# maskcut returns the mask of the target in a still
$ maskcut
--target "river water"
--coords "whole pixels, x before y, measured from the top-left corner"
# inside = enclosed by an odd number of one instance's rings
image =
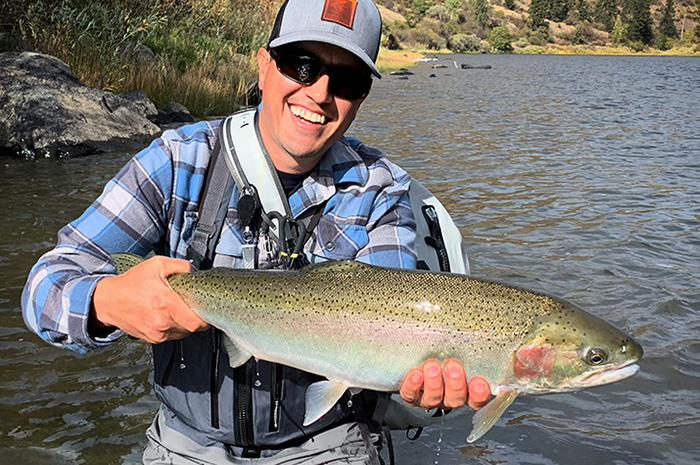
[[[470,415],[448,417],[442,426],[427,427],[418,441],[408,441],[402,432],[393,433],[399,465],[461,464],[694,464],[700,462],[700,139],[700,58],[644,57],[441,55],[438,62],[419,64],[407,79],[387,75],[377,82],[350,133],[379,148],[432,190],[452,213],[466,241],[473,275],[509,282],[569,299],[631,333],[646,349],[639,374],[622,382],[575,393],[518,398],[491,431],[473,445],[465,442],[471,428]],[[150,385],[150,352],[145,344],[124,340],[96,354],[81,355],[51,347],[24,328],[19,305],[20,293],[30,267],[39,255],[53,245],[57,229],[80,214],[132,154],[118,153],[67,160],[0,160],[0,192],[5,203],[0,230],[0,463],[64,464],[138,463],[145,431],[157,407]],[[491,65],[491,69],[457,69],[454,64]]]

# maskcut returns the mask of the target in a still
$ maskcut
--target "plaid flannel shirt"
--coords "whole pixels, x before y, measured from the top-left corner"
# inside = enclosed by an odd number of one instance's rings
[[[152,251],[162,255],[184,258],[196,224],[200,197],[210,156],[218,136],[220,121],[204,121],[175,130],[169,130],[138,154],[108,183],[100,197],[78,218],[60,230],[56,247],[42,256],[31,271],[22,295],[22,308],[26,325],[49,343],[83,352],[111,343],[123,333],[118,330],[101,338],[88,333],[88,319],[93,291],[98,281],[115,272],[109,256],[114,252],[127,252],[144,255]],[[384,266],[414,268],[416,261],[414,249],[415,223],[408,199],[409,175],[386,159],[380,152],[363,145],[357,140],[343,137],[336,142],[289,200],[293,216],[297,218],[310,208],[325,202],[324,213],[314,231],[315,237],[304,249],[311,263],[329,259],[353,259]],[[243,243],[236,205],[239,194],[234,188],[224,226],[216,250],[215,265],[242,267],[240,257]]]

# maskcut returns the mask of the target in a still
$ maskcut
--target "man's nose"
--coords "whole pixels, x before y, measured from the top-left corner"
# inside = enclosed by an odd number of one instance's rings
[[[326,103],[332,100],[332,95],[329,88],[329,76],[324,73],[312,84],[306,87],[305,91],[307,95],[317,103]]]

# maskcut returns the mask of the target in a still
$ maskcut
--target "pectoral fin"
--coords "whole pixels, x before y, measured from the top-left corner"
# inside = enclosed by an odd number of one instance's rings
[[[229,358],[229,363],[232,368],[236,368],[242,365],[248,361],[252,356],[252,355],[237,345],[225,334],[223,334],[223,340],[224,346]]]
[[[501,388],[495,398],[490,401],[487,405],[475,413],[473,417],[473,428],[466,442],[472,443],[482,436],[491,428],[517,396],[519,392],[512,389],[506,388]]]
[[[314,383],[307,388],[306,395],[306,408],[303,426],[307,426],[315,422],[329,411],[343,395],[349,387],[344,384],[327,380]]]

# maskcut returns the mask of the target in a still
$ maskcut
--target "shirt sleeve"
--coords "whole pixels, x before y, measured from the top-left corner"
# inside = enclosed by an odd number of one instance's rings
[[[110,343],[121,335],[119,329],[93,338],[88,332],[88,320],[93,292],[98,281],[114,272],[109,254],[117,252],[127,252],[146,255],[164,235],[173,176],[172,162],[165,139],[157,139],[147,148],[135,156],[106,186],[99,198],[78,218],[60,230],[56,247],[42,256],[32,269],[22,294],[22,311],[27,326],[52,345],[67,347],[78,352],[85,352]]]

